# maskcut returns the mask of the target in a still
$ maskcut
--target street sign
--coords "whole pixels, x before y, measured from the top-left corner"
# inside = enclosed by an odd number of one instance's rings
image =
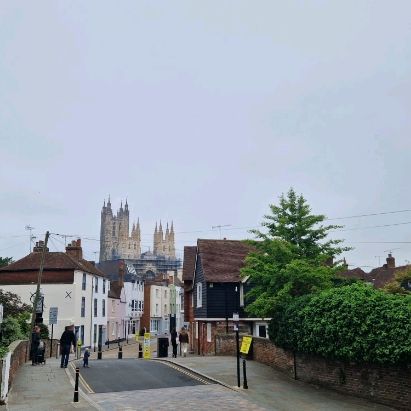
[[[58,312],[58,307],[50,307],[49,314],[49,325],[52,325],[57,324]]]
[[[37,299],[36,313],[42,314],[43,312],[44,298],[43,296],[39,296],[38,301]]]
[[[252,341],[252,337],[246,336],[244,336],[242,340],[242,342],[240,352],[244,354],[248,354],[249,352]]]
[[[3,304],[0,304],[0,325],[3,321]]]
[[[239,320],[239,314],[237,313],[233,313],[233,320],[234,322],[238,322]]]
[[[143,349],[143,358],[146,359],[150,359],[151,357],[151,344],[150,333],[146,333],[144,334]]]

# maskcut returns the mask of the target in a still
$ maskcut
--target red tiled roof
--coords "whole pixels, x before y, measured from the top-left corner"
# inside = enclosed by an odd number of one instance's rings
[[[367,273],[362,270],[362,269],[358,267],[353,269],[344,271],[338,273],[339,276],[352,279],[360,279],[366,281],[368,281],[367,277]]]
[[[185,246],[184,249],[183,275],[182,277],[183,281],[192,281],[194,273],[195,267],[196,256],[197,248],[196,246]]]
[[[407,264],[406,266],[402,266],[391,268],[385,266],[376,268],[370,271],[367,275],[368,281],[372,282],[376,288],[381,288],[385,286],[385,285],[393,280],[397,272],[411,268]]]
[[[69,270],[78,270],[93,274],[98,276],[105,277],[105,274],[88,261],[83,259],[77,260],[63,252],[45,252],[44,271]],[[7,266],[0,268],[0,278],[5,273],[15,273],[23,271],[29,271],[38,270],[40,266],[42,252],[33,252],[17,261]]]
[[[111,281],[110,284],[110,289],[108,292],[108,296],[109,298],[120,299],[121,297],[122,288],[124,288],[120,285],[119,281]]]
[[[240,270],[244,265],[245,257],[254,249],[249,245],[243,241],[235,240],[205,240],[199,239],[197,244],[204,275],[207,282],[238,282],[241,280],[240,275]]]

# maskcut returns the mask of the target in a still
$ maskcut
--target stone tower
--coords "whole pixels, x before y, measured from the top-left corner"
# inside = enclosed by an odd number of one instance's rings
[[[124,208],[122,203],[116,215],[114,215],[111,207],[110,196],[106,205],[104,201],[101,213],[100,244],[100,262],[110,260],[121,258],[132,259],[136,259],[140,257],[141,253],[141,239],[140,226],[138,221],[137,226],[134,223],[130,237],[129,232],[129,212],[127,200],[126,200]]]
[[[163,256],[170,258],[175,258],[175,246],[174,231],[173,222],[170,230],[167,223],[165,234],[164,235],[161,220],[158,227],[156,222],[154,235],[153,240],[153,251],[154,255]]]

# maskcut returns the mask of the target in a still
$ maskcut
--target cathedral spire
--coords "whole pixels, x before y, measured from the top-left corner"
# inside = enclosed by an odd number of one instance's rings
[[[110,194],[109,193],[108,198],[107,207],[110,208],[111,208]]]

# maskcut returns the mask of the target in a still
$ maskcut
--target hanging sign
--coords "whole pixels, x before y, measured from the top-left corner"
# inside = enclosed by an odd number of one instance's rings
[[[242,340],[242,342],[240,352],[244,354],[248,354],[249,352],[252,341],[252,337],[246,336],[244,336]]]

